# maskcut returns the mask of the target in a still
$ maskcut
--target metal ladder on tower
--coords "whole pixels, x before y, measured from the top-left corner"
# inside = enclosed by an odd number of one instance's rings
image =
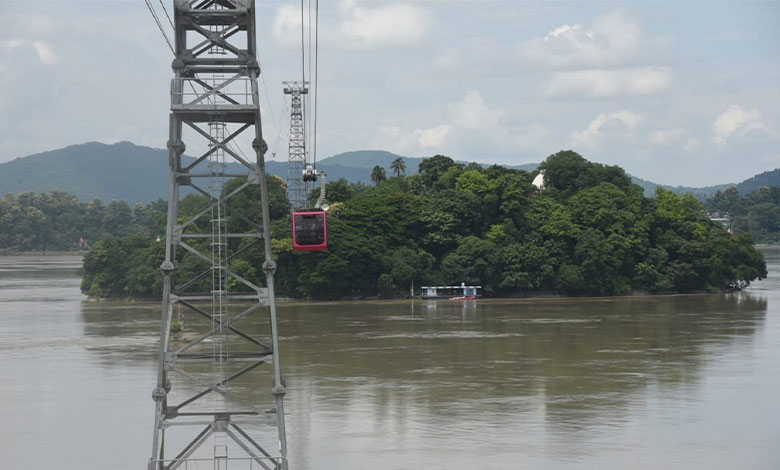
[[[267,149],[262,133],[257,81],[260,71],[256,55],[255,5],[253,0],[174,0],[175,40],[169,138],[170,185],[165,260],[161,267],[163,274],[163,294],[157,384],[153,392],[155,419],[149,470],[171,470],[201,466],[287,470],[288,464],[283,401],[285,393],[278,352],[279,343],[274,295],[274,276],[276,265],[271,256],[270,223],[264,156]],[[232,270],[231,262],[237,255],[261,242],[264,251],[265,286],[259,286]],[[244,213],[233,204],[238,195],[260,186],[261,215]],[[246,390],[256,388],[240,382],[250,377],[267,381],[269,392],[262,410],[255,402],[247,403]],[[204,206],[180,214],[180,192],[185,186],[204,196]],[[192,316],[182,337],[171,334],[172,314],[180,308]],[[246,156],[236,144],[236,138],[253,130],[254,161]],[[193,161],[184,158],[185,140],[202,153]]]

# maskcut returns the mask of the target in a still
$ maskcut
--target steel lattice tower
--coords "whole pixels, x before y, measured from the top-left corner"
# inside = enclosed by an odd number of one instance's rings
[[[307,207],[308,184],[303,180],[303,176],[307,161],[306,160],[305,132],[302,100],[301,95],[308,94],[307,82],[283,82],[286,86],[283,93],[291,95],[291,118],[288,154],[287,189],[287,194],[293,210]]]
[[[148,470],[194,468],[199,463],[214,469],[234,468],[288,469],[283,400],[285,392],[280,369],[274,290],[275,263],[271,255],[270,219],[264,157],[267,147],[262,135],[257,79],[261,71],[256,57],[255,9],[253,0],[174,0],[175,42],[169,136],[170,185],[163,281],[162,315],[157,385],[153,392],[155,417],[152,452]],[[234,271],[231,263],[237,255],[261,243],[264,253],[265,287],[259,286]],[[178,212],[181,187],[187,187],[204,196],[202,206],[183,215]],[[174,313],[188,313],[185,335],[181,338],[170,333]],[[258,381],[266,381],[269,392],[250,404],[237,397],[236,389],[245,397],[257,388]],[[235,143],[238,135],[253,133],[253,158],[248,158]],[[205,151],[193,161],[184,157],[185,139]],[[261,213],[246,213],[247,202],[259,193]]]

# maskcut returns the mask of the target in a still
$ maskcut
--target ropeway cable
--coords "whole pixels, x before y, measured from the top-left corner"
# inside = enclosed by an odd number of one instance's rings
[[[155,21],[167,44],[173,54],[175,55],[175,50],[167,34],[164,29],[162,24],[152,5],[149,0],[144,0],[147,7],[152,16]]]
[[[304,0],[301,0],[301,66],[302,80],[301,85],[304,90],[306,86],[305,61],[305,36],[304,7]],[[305,96],[302,105],[302,117],[303,131],[304,137],[306,134],[306,115]]]
[[[315,0],[315,32],[314,53],[315,57],[314,66],[314,74],[313,78],[314,84],[314,105],[313,128],[312,146],[313,148],[313,166],[316,171],[317,143],[317,127],[318,105],[318,34],[319,30],[318,15],[318,5],[319,1]]]
[[[174,30],[175,32],[175,27],[173,22],[162,0],[159,0],[159,2],[171,26]]]
[[[273,151],[272,152],[272,159],[275,159],[279,146],[281,142],[281,136],[283,132],[289,126],[279,126]],[[282,115],[289,114],[289,107],[285,101],[282,111],[281,110]],[[287,138],[286,140],[289,141],[289,130],[288,128]]]

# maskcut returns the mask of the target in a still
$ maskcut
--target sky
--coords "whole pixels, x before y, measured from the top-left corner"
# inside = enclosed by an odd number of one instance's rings
[[[633,175],[663,184],[701,186],[740,181],[780,165],[780,1],[599,1],[445,0],[405,1],[363,0],[322,0],[319,11],[317,156],[321,158],[347,151],[376,148],[418,158],[442,154],[461,160],[514,165],[539,162],[558,150],[573,149],[591,161],[621,166]],[[171,53],[143,0],[60,0],[25,2],[0,0],[0,162],[87,141],[126,142],[162,148],[167,141]],[[272,151],[268,158],[285,161],[289,115],[281,81],[301,79],[300,1],[257,1],[258,47],[263,74],[263,130]],[[160,0],[152,0],[161,16]],[[162,1],[170,12],[172,0]]]

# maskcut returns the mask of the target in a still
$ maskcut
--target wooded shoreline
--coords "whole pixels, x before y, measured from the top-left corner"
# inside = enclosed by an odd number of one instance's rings
[[[301,253],[293,250],[290,208],[283,179],[267,176],[273,255],[280,267],[276,274],[276,295],[306,300],[407,297],[410,285],[444,285],[452,282],[483,286],[484,296],[506,298],[540,295],[583,296],[625,295],[637,292],[659,293],[716,292],[739,288],[766,276],[766,266],[749,233],[732,232],[709,218],[705,206],[694,197],[660,189],[649,199],[620,167],[592,163],[570,150],[553,154],[532,173],[498,166],[462,165],[441,154],[422,161],[416,174],[405,177],[402,162],[392,167],[392,178],[379,166],[371,172],[374,187],[337,180],[327,184],[329,246],[326,252]],[[163,289],[159,268],[165,254],[165,201],[131,207],[121,201],[81,203],[62,192],[43,194],[26,193],[0,198],[0,247],[8,250],[49,252],[87,246],[82,273],[82,292],[97,298],[156,298]],[[735,221],[747,227],[774,221],[775,203],[780,203],[780,188],[767,188],[746,199],[729,190],[713,198],[715,209],[734,211]],[[263,245],[248,239],[229,241],[228,252],[241,254],[230,259],[230,271],[253,285],[262,286]],[[239,234],[261,224],[258,186],[251,185],[230,203],[229,228]],[[210,292],[210,265],[205,258],[176,256],[177,276],[187,279],[189,292]],[[186,217],[209,209],[210,197],[189,193],[179,201],[179,216]],[[190,248],[207,253],[207,237],[190,240]],[[245,182],[238,177],[225,184],[226,194]],[[235,293],[246,287],[235,277],[227,287]],[[202,221],[191,229],[206,235],[212,229]]]

